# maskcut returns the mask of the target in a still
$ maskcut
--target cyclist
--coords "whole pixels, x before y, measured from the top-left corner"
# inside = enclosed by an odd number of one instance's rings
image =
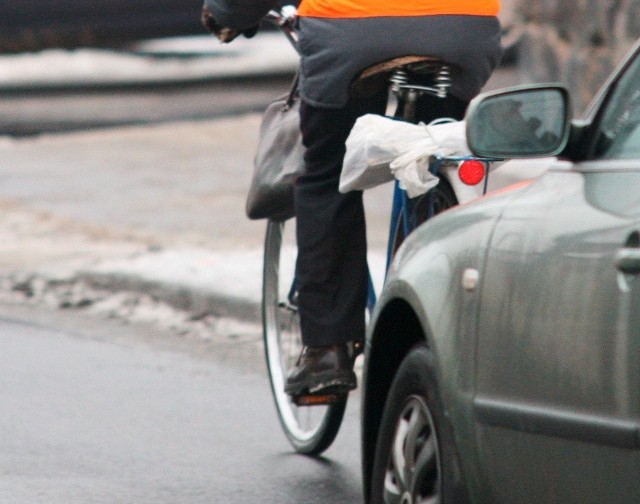
[[[349,85],[363,69],[392,58],[411,55],[434,56],[455,67],[450,95],[446,102],[425,95],[418,103],[419,118],[426,120],[445,116],[462,119],[470,98],[478,93],[498,63],[502,53],[498,18],[499,0],[301,0],[298,11],[299,46],[301,53],[300,78],[300,122],[305,154],[305,173],[299,176],[294,190],[298,252],[296,271],[299,311],[304,349],[296,367],[288,377],[284,391],[293,396],[348,391],[358,386],[347,344],[364,339],[367,289],[366,232],[361,192],[339,193],[338,188],[347,137],[358,116],[367,113],[385,113],[387,98],[386,89],[367,97],[349,96]],[[205,0],[202,23],[225,43],[242,33],[247,36],[255,34],[260,19],[276,4],[276,0]]]

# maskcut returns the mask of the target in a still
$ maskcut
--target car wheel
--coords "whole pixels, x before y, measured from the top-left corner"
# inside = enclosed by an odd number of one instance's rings
[[[433,356],[426,347],[420,346],[410,352],[397,371],[386,402],[379,433],[372,473],[370,503],[400,504],[466,502],[456,487],[453,468],[454,452],[452,439],[444,427],[444,416],[433,375]]]

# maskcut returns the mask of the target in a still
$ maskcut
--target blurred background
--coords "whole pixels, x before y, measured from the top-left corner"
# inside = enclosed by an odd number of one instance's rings
[[[177,0],[128,2],[123,0],[36,0],[27,2],[1,2],[0,8],[0,134],[20,136],[87,128],[186,119],[201,119],[261,110],[271,98],[285,88],[296,65],[296,54],[273,28],[265,27],[256,44],[242,38],[232,45],[222,45],[206,33],[200,22],[201,0]]]
[[[524,81],[563,81],[579,92],[581,108],[640,34],[640,0],[587,0],[580,2],[569,0],[502,0],[502,20],[505,31],[505,44],[508,48],[506,62],[513,63],[517,60]],[[204,35],[200,22],[201,0],[173,0],[128,2],[124,0],[33,0],[26,2],[1,2],[0,7],[0,54],[30,53],[57,48],[98,48],[137,54],[149,47],[136,42],[147,39]],[[190,46],[180,49],[174,46],[154,47],[155,57],[188,57],[206,56],[204,46]],[[3,60],[0,75],[6,85],[6,72]],[[102,69],[107,62],[102,59]]]
[[[121,0],[32,0],[20,2],[3,2],[0,6],[0,51],[5,52],[33,51],[54,47],[102,46],[113,47],[138,39],[196,34],[201,33],[200,14],[202,3],[198,0],[165,0],[161,1],[143,0],[132,2]]]
[[[263,27],[258,43],[241,40],[224,47],[205,33],[200,23],[201,0],[128,1],[122,0],[32,0],[27,2],[1,2],[0,8],[0,134],[25,135],[72,129],[188,118],[199,119],[259,110],[284,88],[295,65],[295,54],[271,27]],[[587,0],[577,3],[571,0],[502,0],[501,20],[504,28],[504,43],[507,49],[503,65],[511,67],[516,76],[508,82],[565,82],[574,93],[576,113],[582,111],[640,33],[640,0]],[[182,93],[180,102],[163,103],[166,96],[174,97],[178,90]],[[226,98],[219,100],[222,79]],[[246,87],[239,93],[234,86],[240,82]],[[95,100],[98,94],[105,101],[98,106]]]

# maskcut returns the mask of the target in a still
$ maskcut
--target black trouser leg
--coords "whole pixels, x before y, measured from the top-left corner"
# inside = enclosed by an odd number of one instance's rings
[[[297,224],[298,257],[296,270],[303,343],[308,346],[323,346],[357,340],[364,338],[367,289],[366,230],[361,192],[339,193],[338,188],[347,137],[357,118],[366,113],[384,113],[387,99],[386,92],[364,100],[353,100],[343,109],[323,109],[302,103],[300,112],[303,141],[306,148],[305,159],[305,174],[298,178],[295,189],[295,201]],[[451,97],[445,101],[430,97],[423,97],[417,103],[417,117],[425,122],[443,116],[463,119],[466,103]]]
[[[345,150],[345,142],[357,118],[365,113],[385,113],[386,93],[367,100],[352,100],[346,107],[339,109],[323,109],[302,103],[300,112],[302,133],[305,146],[305,174],[298,178],[295,189],[295,202],[297,225],[298,256],[296,270],[299,297],[298,301],[303,343],[308,346],[323,346],[353,341],[364,337],[367,288],[366,231],[361,192],[339,193],[338,186]]]

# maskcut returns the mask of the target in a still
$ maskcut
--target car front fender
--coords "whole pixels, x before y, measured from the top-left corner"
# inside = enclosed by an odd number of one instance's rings
[[[363,477],[366,493],[368,488],[378,429],[388,391],[396,371],[407,353],[417,344],[426,344],[433,354],[436,377],[446,414],[455,421],[457,410],[470,408],[470,393],[474,372],[475,324],[478,302],[479,285],[471,289],[463,289],[462,282],[467,270],[481,270],[492,230],[508,201],[512,200],[519,191],[508,191],[496,196],[482,198],[472,204],[458,206],[435,217],[413,232],[398,251],[390,268],[367,333],[363,379],[362,431],[363,441]]]

